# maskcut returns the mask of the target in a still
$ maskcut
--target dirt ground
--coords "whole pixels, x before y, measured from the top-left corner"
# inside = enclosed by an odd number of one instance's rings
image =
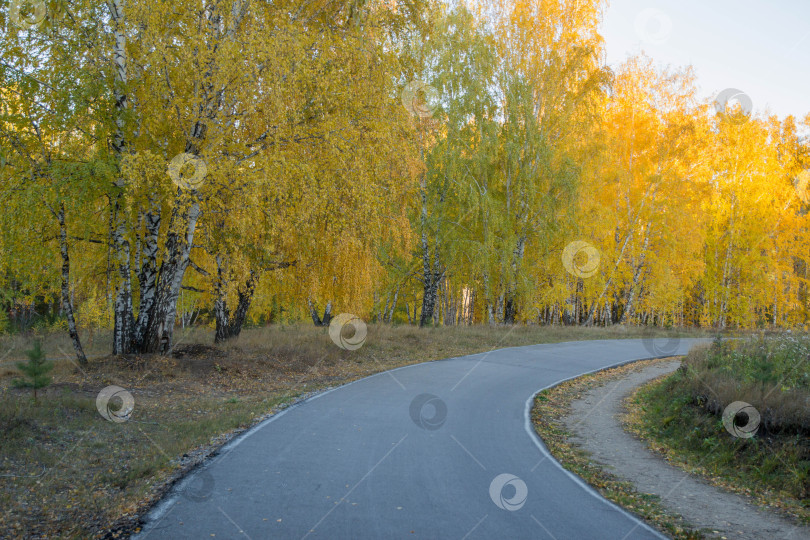
[[[632,372],[623,378],[592,389],[581,398],[572,403],[571,412],[564,420],[566,426],[573,435],[573,441],[591,454],[592,458],[610,469],[612,473],[631,482],[639,492],[658,496],[665,507],[679,514],[695,528],[711,531],[717,538],[751,540],[774,538],[797,540],[810,538],[810,528],[800,526],[776,514],[764,510],[745,498],[710,485],[671,465],[648,449],[645,444],[623,429],[620,418],[625,411],[621,401],[634,389],[656,378],[676,370],[681,362],[669,361],[652,365],[638,372]]]

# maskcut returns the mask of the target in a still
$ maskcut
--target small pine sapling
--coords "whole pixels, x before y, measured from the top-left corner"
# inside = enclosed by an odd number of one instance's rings
[[[28,362],[17,362],[17,367],[23,374],[24,378],[12,380],[13,386],[17,388],[33,388],[34,400],[37,401],[37,390],[46,387],[51,384],[52,379],[48,374],[54,367],[53,363],[45,360],[45,354],[41,347],[41,342],[36,341],[32,350],[25,351],[28,358]]]

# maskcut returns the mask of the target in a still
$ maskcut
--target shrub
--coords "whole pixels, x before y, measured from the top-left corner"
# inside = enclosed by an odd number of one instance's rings
[[[777,337],[759,336],[748,340],[734,341],[716,341],[710,346],[695,347],[686,357],[680,371],[680,377],[672,383],[681,387],[682,392],[691,397],[693,403],[716,415],[722,415],[724,408],[734,401],[744,401],[754,406],[761,415],[761,429],[766,432],[810,433],[810,344],[810,337],[785,334]]]

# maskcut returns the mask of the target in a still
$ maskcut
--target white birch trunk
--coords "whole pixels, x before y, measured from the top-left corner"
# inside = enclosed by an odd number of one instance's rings
[[[64,204],[62,204],[58,213],[58,218],[60,230],[59,241],[60,239],[60,250],[62,259],[61,276],[61,286],[62,308],[67,318],[69,333],[79,364],[83,365],[87,365],[87,359],[82,347],[74,315],[74,309],[71,297],[70,284],[70,261],[67,240],[67,229],[65,219],[65,215]]]

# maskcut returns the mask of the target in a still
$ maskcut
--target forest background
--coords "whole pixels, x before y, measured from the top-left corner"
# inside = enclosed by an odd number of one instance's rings
[[[754,109],[746,94],[733,88],[712,96],[699,95],[690,68],[660,68],[648,56],[633,56],[615,70],[606,66],[599,26],[606,4],[598,0],[505,0],[443,3],[421,0],[350,2],[163,1],[13,1],[3,13],[0,63],[0,331],[19,332],[35,327],[62,328],[71,335],[77,357],[84,362],[81,338],[111,329],[112,354],[164,353],[172,349],[176,327],[210,325],[218,343],[237,336],[244,326],[311,321],[323,326],[339,313],[371,323],[426,325],[519,324],[728,328],[803,327],[807,320],[809,142],[810,117],[782,117]]]

